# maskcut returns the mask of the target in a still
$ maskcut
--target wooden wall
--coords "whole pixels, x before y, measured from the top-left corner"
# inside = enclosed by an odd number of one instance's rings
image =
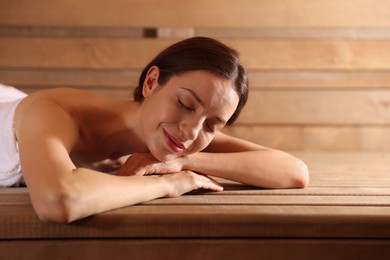
[[[51,1],[12,0],[0,2],[0,82],[12,85],[30,93],[39,89],[66,86],[81,88],[116,97],[129,96],[143,67],[161,49],[183,38],[194,36],[208,36],[217,38],[238,49],[250,74],[250,100],[237,124],[226,131],[264,145],[289,150],[368,151],[390,151],[390,0],[384,0],[216,0],[212,1],[204,0],[144,0],[65,0]]]

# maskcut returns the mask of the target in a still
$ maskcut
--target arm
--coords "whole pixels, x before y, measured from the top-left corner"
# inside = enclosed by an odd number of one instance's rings
[[[125,176],[132,175],[165,174],[187,170],[235,181],[259,187],[272,188],[302,188],[308,186],[309,176],[307,166],[300,160],[287,153],[277,150],[266,148],[259,145],[220,133],[204,151],[197,153],[177,158],[171,161],[163,162],[158,161],[151,153],[134,154],[128,158],[117,174]]]
[[[76,168],[68,155],[79,140],[78,128],[73,118],[61,107],[54,102],[46,99],[34,100],[34,97],[29,97],[21,103],[15,122],[16,135],[18,139],[21,163],[25,180],[27,184],[33,206],[37,214],[41,219],[59,222],[67,222],[112,209],[143,202],[160,197],[170,197],[177,196],[194,189],[201,188],[220,190],[221,188],[206,177],[189,172],[184,172],[161,176],[114,176],[83,168]]]
[[[300,160],[287,153],[277,150],[266,148],[253,143],[229,136],[223,133],[219,133],[205,151],[191,155],[184,159],[184,168],[210,175],[252,185],[260,187],[275,188],[282,188],[305,187],[308,185],[309,177],[307,166]]]

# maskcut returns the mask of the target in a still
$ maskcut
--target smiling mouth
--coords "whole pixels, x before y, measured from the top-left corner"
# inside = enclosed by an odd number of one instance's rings
[[[164,137],[166,142],[172,151],[177,152],[182,152],[185,148],[183,144],[176,140],[164,129],[163,128]]]

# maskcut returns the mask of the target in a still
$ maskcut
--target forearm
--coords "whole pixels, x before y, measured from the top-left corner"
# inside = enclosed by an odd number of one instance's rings
[[[83,168],[79,168],[59,181],[55,180],[45,187],[46,192],[41,192],[39,186],[32,190],[31,196],[33,201],[34,207],[41,219],[59,222],[69,222],[92,215],[113,209],[145,202],[153,199],[166,196],[168,192],[168,188],[165,181],[160,176],[115,176],[98,172]],[[31,184],[32,185],[39,185],[39,183]]]
[[[78,214],[79,216],[86,215],[92,215],[109,210],[140,203],[166,196],[168,193],[168,188],[166,184],[160,176],[129,176],[123,177],[110,175],[84,169],[79,169],[79,173],[74,173],[80,175],[77,181],[77,191],[84,193],[85,197],[77,202],[84,214]]]
[[[83,168],[79,168],[71,172],[62,172],[55,177],[48,178],[41,183],[38,178],[36,181],[30,179],[29,185],[31,197],[35,209],[39,217],[43,220],[48,220],[58,222],[70,222],[82,218],[109,210],[136,204],[162,197],[174,197],[179,196],[187,192],[201,188],[217,191],[221,191],[222,187],[205,176],[197,174],[191,171],[184,171],[163,175],[141,176],[122,176],[110,175]]]
[[[308,171],[306,165],[300,160],[286,153],[276,150],[266,149],[261,150],[232,153],[199,153],[188,156],[185,160],[185,168],[198,172],[212,176],[219,177],[259,187],[274,188],[282,188],[303,187],[307,186],[308,180]]]

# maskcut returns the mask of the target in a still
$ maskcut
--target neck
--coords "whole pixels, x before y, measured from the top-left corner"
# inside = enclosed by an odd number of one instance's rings
[[[115,116],[109,122],[109,126],[105,121],[103,124],[103,132],[104,138],[101,139],[101,147],[106,152],[107,156],[113,159],[125,155],[131,154],[135,152],[146,152],[147,148],[145,144],[140,122],[140,112],[141,104],[131,101],[124,101],[118,102],[118,106],[114,108],[115,112]]]

